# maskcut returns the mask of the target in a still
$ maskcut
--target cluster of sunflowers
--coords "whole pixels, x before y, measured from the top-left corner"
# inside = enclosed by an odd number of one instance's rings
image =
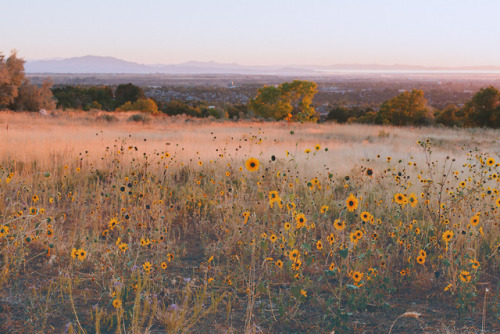
[[[453,297],[464,310],[476,301],[480,277],[488,278],[497,270],[500,251],[500,226],[499,164],[487,153],[468,152],[468,163],[456,169],[448,159],[439,166],[430,159],[430,141],[421,141],[421,145],[429,158],[425,166],[378,155],[353,168],[349,175],[336,175],[328,169],[303,174],[294,162],[324,156],[329,150],[319,145],[295,155],[285,151],[282,157],[246,157],[236,162],[219,153],[218,159],[182,161],[172,152],[141,153],[123,144],[106,148],[102,165],[80,158],[75,166],[65,165],[41,178],[17,175],[22,173],[7,163],[1,170],[0,196],[10,201],[1,207],[0,244],[3,285],[20,276],[28,280],[30,264],[33,272],[46,271],[45,275],[54,275],[54,266],[72,280],[71,313],[60,316],[79,317],[81,326],[91,328],[96,318],[83,319],[83,310],[95,305],[108,310],[108,324],[118,317],[124,323],[135,323],[133,314],[139,305],[163,312],[157,319],[180,319],[172,315],[196,306],[195,301],[204,293],[203,308],[218,314],[218,301],[230,305],[248,305],[263,322],[281,322],[308,310],[306,306],[321,301],[325,312],[332,315],[365,308],[367,304],[382,304],[393,294],[410,286],[437,290],[447,298]]]

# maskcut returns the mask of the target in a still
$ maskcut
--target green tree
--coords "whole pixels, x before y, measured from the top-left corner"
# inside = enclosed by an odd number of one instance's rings
[[[448,105],[444,110],[436,112],[435,115],[435,122],[439,124],[442,124],[446,126],[455,126],[459,125],[459,119],[457,116],[459,109],[456,105]]]
[[[466,103],[462,111],[462,116],[464,119],[464,123],[469,126],[483,126],[496,128],[500,127],[500,93],[494,86],[490,86],[482,89],[473,96],[474,97],[470,101]]]
[[[422,125],[429,124],[432,120],[433,117],[427,105],[427,101],[424,97],[424,94],[422,90],[412,90],[403,92],[397,96],[385,102],[381,105],[379,113],[384,123],[387,123],[400,126],[407,125]]]
[[[22,59],[17,57],[17,51],[12,51],[10,56],[6,59],[4,55],[0,52],[0,107],[5,107],[11,104],[18,95],[18,91],[21,86],[23,82],[25,77],[24,72],[24,65],[25,61]]]
[[[118,85],[115,91],[116,106],[120,106],[128,102],[134,102],[140,99],[145,99],[145,95],[141,87],[136,86],[131,83],[126,84],[122,84]]]
[[[273,118],[277,120],[288,119],[296,121],[317,121],[315,108],[311,106],[312,100],[317,91],[317,86],[315,82],[309,81],[295,80],[292,82],[285,82],[278,86],[264,86],[258,89],[256,97],[250,101],[249,107],[258,114],[267,118]]]

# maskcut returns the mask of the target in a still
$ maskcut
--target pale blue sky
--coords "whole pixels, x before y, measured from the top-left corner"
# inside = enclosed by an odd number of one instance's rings
[[[19,56],[29,59],[38,59],[90,55],[111,56],[142,63],[179,63],[193,60],[200,61],[233,62],[250,65],[289,65],[293,64],[320,65],[349,63],[368,64],[401,64],[451,66],[474,65],[500,65],[500,0],[427,0],[417,1],[395,0],[197,0],[43,0],[0,0],[0,51],[7,55],[13,49],[18,49]]]

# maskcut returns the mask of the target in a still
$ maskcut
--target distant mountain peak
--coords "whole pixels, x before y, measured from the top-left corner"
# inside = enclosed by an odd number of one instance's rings
[[[397,64],[391,65],[369,64],[341,64],[326,66],[315,66],[311,65],[305,66],[298,65],[278,66],[251,66],[234,63],[220,63],[213,61],[204,62],[198,61],[190,61],[178,64],[163,64],[149,65],[132,62],[109,56],[87,55],[62,59],[28,60],[25,65],[26,73],[85,73],[108,74],[117,73],[140,74],[158,73],[167,74],[268,74],[277,75],[281,74],[288,75],[318,75],[330,73],[337,71],[361,72],[374,71],[380,73],[384,71],[392,72],[397,71],[463,71],[500,71],[500,66],[476,66],[449,68],[437,67],[429,67],[414,65],[403,65]]]

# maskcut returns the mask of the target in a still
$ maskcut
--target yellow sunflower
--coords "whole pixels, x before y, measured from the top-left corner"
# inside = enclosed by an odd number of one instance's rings
[[[252,172],[257,171],[259,168],[259,160],[255,158],[249,158],[245,163],[245,165],[246,169]]]
[[[352,212],[357,209],[359,200],[351,193],[349,197],[346,200],[347,208],[349,212]]]

